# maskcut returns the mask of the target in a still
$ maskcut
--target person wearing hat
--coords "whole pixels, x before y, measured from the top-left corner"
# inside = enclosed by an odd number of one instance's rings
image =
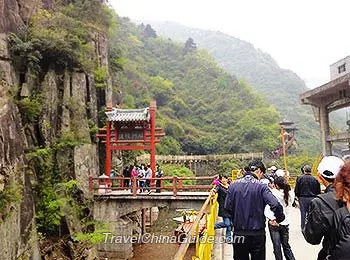
[[[272,172],[271,173],[271,174],[275,173],[277,169],[277,167],[275,166],[271,166],[271,167],[267,169]]]
[[[304,228],[302,231],[307,242],[314,245],[321,243],[323,237],[322,248],[319,253],[317,260],[326,260],[332,249],[330,233],[332,225],[333,216],[335,211],[344,206],[344,202],[336,199],[335,190],[333,184],[336,177],[344,164],[344,161],[338,157],[334,156],[326,156],[321,160],[317,170],[319,179],[326,188],[325,193],[318,196],[311,201],[307,214]]]
[[[274,223],[281,223],[285,218],[282,205],[278,201],[276,197],[272,193],[268,186],[260,182],[261,179],[266,170],[265,166],[260,160],[249,162],[249,172],[246,173],[243,178],[237,180],[230,185],[227,194],[224,207],[231,217],[234,227],[232,240],[233,244],[234,259],[249,259],[249,254],[252,260],[266,260],[266,249],[265,244],[266,240],[265,229],[265,223],[264,210],[266,205],[269,205],[271,210],[274,214],[275,218]],[[242,243],[242,238],[244,239]]]
[[[301,229],[305,228],[304,227],[306,215],[310,203],[312,199],[314,199],[317,195],[321,193],[320,183],[318,181],[315,177],[311,175],[311,166],[307,165],[303,166],[304,174],[299,177],[298,178],[296,182],[295,189],[294,188],[295,195],[298,199],[300,207],[301,225]]]

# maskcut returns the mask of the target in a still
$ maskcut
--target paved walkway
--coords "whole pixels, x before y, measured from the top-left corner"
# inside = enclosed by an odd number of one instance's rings
[[[296,260],[317,259],[317,255],[320,249],[320,245],[311,245],[306,242],[301,232],[300,227],[300,213],[299,209],[293,208],[292,213],[292,223],[290,226],[290,243]],[[221,244],[214,244],[214,255],[213,260],[233,260],[233,252],[232,245],[223,243]],[[266,260],[275,260],[273,252],[272,245],[269,233],[267,228],[266,233]],[[220,232],[223,232],[223,230],[216,230],[216,235],[221,236]]]

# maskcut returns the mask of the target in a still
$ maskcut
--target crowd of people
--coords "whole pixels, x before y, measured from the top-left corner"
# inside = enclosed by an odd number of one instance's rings
[[[269,174],[261,161],[252,161],[248,166],[244,168],[242,177],[230,183],[228,176],[222,175],[214,182],[215,187],[212,192],[218,194],[219,210],[218,214],[223,220],[216,223],[215,228],[226,228],[226,242],[233,244],[233,260],[259,260],[266,259],[266,241],[265,228],[267,223],[273,247],[273,251],[276,260],[286,259],[291,260],[295,259],[292,248],[289,242],[289,226],[291,222],[291,208],[299,203],[301,224],[301,231],[306,241],[311,244],[322,244],[322,248],[318,255],[318,260],[341,260],[350,259],[350,160],[343,160],[334,156],[327,156],[322,159],[317,168],[319,182],[311,173],[312,169],[310,165],[305,165],[301,168],[302,174],[298,177],[293,191],[288,182],[289,173],[282,169],[278,170],[275,166],[268,168]],[[325,191],[321,193],[321,183],[325,187]]]
[[[122,172],[122,177],[127,178],[129,179],[123,179],[123,187],[127,188],[128,190],[130,187],[131,191],[134,184],[135,183],[140,194],[141,193],[151,193],[151,187],[150,187],[152,175],[152,170],[149,164],[148,165],[144,164],[140,164],[142,165],[130,165],[129,167],[125,167]],[[160,166],[159,164],[156,165],[156,169],[155,178],[159,178],[163,177],[163,171]],[[157,193],[161,192],[161,184],[160,180],[156,180],[156,191]],[[135,182],[133,182],[133,179],[135,179]]]

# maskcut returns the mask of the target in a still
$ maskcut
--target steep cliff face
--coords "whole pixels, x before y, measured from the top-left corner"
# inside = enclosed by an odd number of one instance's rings
[[[7,44],[7,32],[16,28],[25,22],[28,16],[29,9],[35,8],[35,1],[28,1],[0,0],[0,191],[2,202],[2,207],[0,211],[0,259],[15,259],[19,256],[32,256],[36,259],[39,259],[39,251],[35,231],[33,230],[34,224],[34,202],[29,177],[24,168],[24,150],[26,146],[26,138],[22,131],[21,117],[18,109],[11,95],[18,84],[18,80],[15,69],[12,65]],[[13,187],[17,185],[21,185],[22,189],[20,194],[21,200],[12,200],[6,197],[6,194],[11,194]]]
[[[21,26],[27,23],[31,16],[35,14],[39,8],[51,8],[53,1],[25,0],[0,0],[0,208],[0,259],[17,259],[18,257],[40,259],[39,247],[35,227],[35,202],[39,199],[33,191],[33,186],[38,185],[37,181],[40,177],[34,168],[26,167],[28,163],[25,154],[37,147],[50,149],[63,138],[80,141],[73,145],[55,151],[52,162],[58,173],[68,179],[77,179],[79,189],[87,193],[88,175],[97,176],[99,169],[97,148],[90,130],[92,124],[96,126],[98,118],[98,108],[106,103],[105,97],[111,98],[111,84],[108,78],[106,89],[97,92],[93,75],[82,71],[69,68],[57,68],[49,62],[41,75],[34,80],[28,75],[28,71],[24,71],[15,66],[9,51],[8,40],[9,33],[14,32]],[[103,32],[93,32],[91,46],[94,47],[99,66],[108,66],[108,38]],[[32,99],[31,98],[40,91],[40,113],[35,123],[26,121],[26,111],[18,105]],[[18,193],[17,200],[10,201],[5,195],[12,193]],[[96,254],[91,250],[84,254],[90,259],[96,259]],[[19,193],[14,187],[21,187]],[[35,84],[36,93],[32,92]]]

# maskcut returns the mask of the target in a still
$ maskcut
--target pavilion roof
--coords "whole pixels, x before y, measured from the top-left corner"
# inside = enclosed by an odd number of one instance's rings
[[[119,122],[130,122],[145,121],[149,121],[150,117],[149,108],[137,109],[120,109],[114,108],[112,109],[114,110],[105,112],[108,118],[108,121]]]

